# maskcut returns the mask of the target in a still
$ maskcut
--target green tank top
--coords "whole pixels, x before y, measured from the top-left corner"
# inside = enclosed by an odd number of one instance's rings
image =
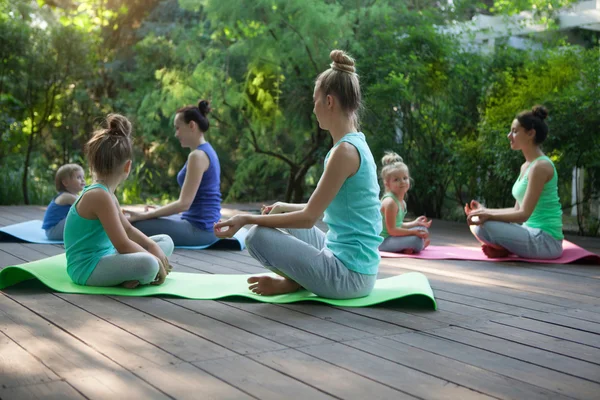
[[[528,174],[532,165],[539,160],[546,160],[551,163],[554,170],[553,178],[544,185],[542,192],[533,212],[529,218],[523,225],[529,227],[539,229],[547,233],[557,240],[562,240],[564,237],[562,230],[562,212],[558,194],[557,179],[557,172],[551,160],[546,156],[541,156],[532,161],[523,174],[524,175],[518,177],[512,188],[512,195],[521,207],[525,195],[528,183]]]
[[[110,193],[108,189],[102,184],[94,184],[84,188],[82,193],[70,209],[66,219],[64,231],[64,240],[66,252],[67,264],[67,271],[73,282],[80,285],[84,285],[96,266],[99,260],[106,255],[114,254],[116,250],[107,235],[99,219],[93,220],[87,219],[80,216],[77,211],[77,204],[87,191],[97,188],[100,188]]]
[[[354,175],[347,178],[337,194],[324,212],[324,222],[328,224],[329,230],[326,235],[326,247],[350,270],[363,274],[372,275],[377,274],[380,261],[379,246],[383,240],[380,235],[382,227],[379,196],[380,190],[377,177],[377,167],[363,133],[348,133],[336,143],[324,159],[326,164],[333,149],[343,142],[348,142],[356,148],[360,157],[360,165],[358,170]]]
[[[386,198],[392,198],[398,207],[398,212],[396,216],[396,228],[401,228],[407,211],[403,207],[404,201],[400,202],[394,194],[390,192],[386,192],[381,199],[381,203]],[[381,212],[382,216],[382,220],[383,218],[381,237],[386,238],[390,236],[385,222],[385,215],[382,209]]]

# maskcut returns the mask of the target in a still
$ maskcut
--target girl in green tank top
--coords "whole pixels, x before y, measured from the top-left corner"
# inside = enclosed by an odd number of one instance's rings
[[[96,131],[86,145],[86,154],[94,179],[94,184],[86,187],[70,209],[66,219],[64,234],[68,274],[75,284],[94,286],[109,286],[122,285],[127,288],[133,288],[139,285],[163,283],[170,269],[167,257],[173,252],[173,242],[167,235],[157,235],[149,238],[133,227],[121,212],[114,192],[117,186],[129,176],[132,160],[131,123],[122,115],[112,114],[107,117],[107,127]]]
[[[512,189],[512,194],[516,201],[514,207],[503,209],[487,209],[475,200],[465,206],[467,221],[474,235],[482,244],[482,250],[488,257],[495,258],[515,254],[523,258],[552,259],[560,257],[562,253],[562,211],[558,195],[557,180],[557,173],[553,163],[542,151],[540,146],[547,136],[548,128],[545,122],[548,112],[543,106],[536,106],[532,110],[520,113],[513,122],[508,137],[511,149],[521,151],[526,160]]]
[[[381,236],[385,239],[379,247],[380,251],[391,252],[400,252],[408,254],[417,253],[430,244],[428,228],[432,225],[424,215],[419,217],[413,221],[403,222],[406,214],[406,204],[404,200],[406,194],[410,188],[410,178],[408,168],[400,156],[393,152],[386,152],[382,160],[381,178],[385,188],[385,192],[381,200],[381,212],[383,220]]]

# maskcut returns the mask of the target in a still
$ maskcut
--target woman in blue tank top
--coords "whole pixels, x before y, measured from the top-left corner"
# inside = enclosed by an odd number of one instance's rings
[[[378,248],[383,239],[380,235],[382,224],[380,209],[377,169],[364,135],[357,131],[357,112],[362,104],[358,77],[354,71],[354,60],[341,50],[333,50],[330,55],[333,61],[330,68],[318,76],[314,91],[314,111],[320,128],[330,132],[334,145],[325,158],[325,168],[317,187],[306,204],[277,203],[263,209],[263,215],[239,215],[215,225],[216,236],[229,238],[244,225],[255,224],[246,237],[246,244],[251,255],[267,268],[280,276],[275,278],[271,276],[251,277],[248,281],[253,292],[264,296],[287,293],[303,288],[323,297],[340,299],[361,297],[370,294],[376,281],[380,259]],[[323,213],[330,230],[326,234],[314,226]]]
[[[147,235],[167,234],[172,238],[176,246],[199,246],[212,244],[218,240],[213,231],[213,225],[219,220],[221,211],[220,172],[220,166],[218,157],[214,149],[205,139],[205,133],[209,127],[209,122],[207,116],[210,110],[209,102],[202,100],[198,106],[190,106],[179,109],[174,119],[175,135],[180,142],[182,146],[191,150],[187,161],[177,176],[177,181],[181,189],[179,199],[162,207],[148,210],[142,213],[127,211],[130,215],[129,219],[135,227]]]

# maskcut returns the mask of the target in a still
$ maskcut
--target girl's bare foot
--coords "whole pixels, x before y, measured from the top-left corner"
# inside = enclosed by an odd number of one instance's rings
[[[250,284],[249,289],[253,292],[260,295],[275,295],[295,292],[301,288],[299,284],[289,279],[281,277],[263,276],[258,277],[251,277],[246,281]]]
[[[406,254],[413,254],[414,252],[414,250],[412,249],[405,249],[401,251],[401,253]]]
[[[131,289],[135,288],[140,285],[139,281],[135,280],[131,280],[133,281],[126,281],[121,284],[124,288]]]
[[[510,255],[509,251],[503,248],[498,248],[487,245],[482,245],[482,250],[485,255],[490,258],[501,258],[506,257]]]

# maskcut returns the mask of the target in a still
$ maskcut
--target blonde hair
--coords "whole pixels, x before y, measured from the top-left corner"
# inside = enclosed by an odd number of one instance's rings
[[[391,151],[386,151],[381,161],[383,167],[381,171],[381,178],[384,184],[384,186],[388,176],[393,173],[398,171],[405,170],[408,172],[409,170],[407,166],[403,161],[402,157],[396,153]]]
[[[323,96],[334,95],[340,103],[341,109],[354,119],[357,126],[358,124],[358,114],[362,108],[362,102],[359,78],[355,71],[355,60],[342,50],[334,50],[329,54],[332,61],[329,69],[323,72],[317,77],[316,84],[318,90],[321,90]]]
[[[118,114],[108,114],[106,121],[106,128],[102,128],[95,131],[92,137],[85,145],[85,151],[91,170],[95,173],[104,176],[112,174],[114,170],[128,160],[132,159],[133,151],[132,141],[130,136],[132,131],[132,123],[125,117]]]
[[[83,168],[77,164],[65,164],[58,169],[55,176],[55,187],[58,192],[63,192],[67,190],[63,183],[64,179],[72,177],[78,170],[83,172]]]

